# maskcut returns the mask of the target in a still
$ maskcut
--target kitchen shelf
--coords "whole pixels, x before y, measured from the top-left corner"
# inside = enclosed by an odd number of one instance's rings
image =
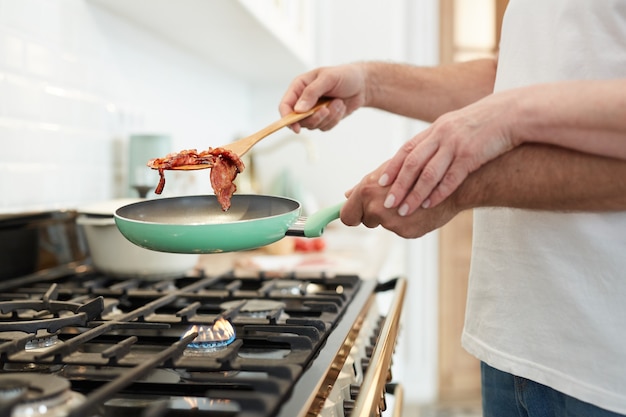
[[[88,1],[115,14],[148,31],[152,32],[248,81],[256,82],[279,81],[285,84],[296,75],[310,68],[313,63],[314,52],[312,31],[314,14],[309,0],[304,0],[289,2],[256,0],[252,2],[244,0],[90,0]],[[294,3],[297,9],[294,14]]]

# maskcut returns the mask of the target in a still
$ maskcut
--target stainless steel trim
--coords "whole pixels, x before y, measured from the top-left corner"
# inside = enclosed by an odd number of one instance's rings
[[[368,312],[371,308],[376,294],[372,294],[363,308],[360,315],[354,323],[331,365],[328,369],[319,390],[318,390],[314,400],[308,410],[307,415],[309,417],[318,416],[320,413],[326,400],[330,394],[333,387],[343,367],[360,332]]]
[[[396,284],[393,300],[388,314],[385,320],[379,337],[374,348],[370,361],[370,365],[365,375],[353,410],[350,417],[368,417],[380,415],[379,411],[382,398],[382,394],[386,383],[399,330],[399,326],[402,309],[405,296],[407,283],[405,278],[399,278]]]
[[[315,365],[306,370],[295,386],[290,399],[282,406],[278,417],[306,417],[314,416],[314,410],[319,410],[332,387],[327,384],[334,384],[337,376],[336,369],[342,368],[346,358],[345,350],[349,351],[354,343],[354,338],[373,303],[376,296],[374,290],[377,283],[373,280],[363,280],[355,297],[350,304],[338,326],[330,334],[324,347],[315,361]]]

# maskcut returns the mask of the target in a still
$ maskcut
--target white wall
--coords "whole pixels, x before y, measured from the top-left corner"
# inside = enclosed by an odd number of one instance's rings
[[[231,139],[247,127],[249,118],[250,88],[245,83],[145,32],[82,0],[0,0],[0,142],[3,148],[0,157],[0,212],[10,212],[72,206],[84,202],[125,195],[125,149],[129,133],[155,132],[171,134],[174,149],[215,146]],[[187,175],[183,177],[171,176],[164,195],[209,190],[208,178]]]

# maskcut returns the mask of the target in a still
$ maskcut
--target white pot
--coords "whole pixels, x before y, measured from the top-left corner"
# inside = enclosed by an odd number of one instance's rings
[[[83,227],[94,266],[98,270],[108,275],[117,277],[163,279],[181,276],[190,271],[197,265],[199,254],[178,254],[153,251],[137,246],[126,239],[116,227],[113,215],[116,209],[130,203],[140,201],[136,199],[132,200],[113,200],[80,208],[77,223]]]

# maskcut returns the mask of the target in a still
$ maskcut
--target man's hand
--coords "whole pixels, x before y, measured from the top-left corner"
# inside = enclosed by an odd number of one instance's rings
[[[330,105],[325,108],[321,109],[311,116],[300,122],[290,126],[297,134],[302,127],[310,129],[318,129],[325,131],[334,127],[345,117],[366,103],[366,75],[365,64],[356,63],[332,67],[324,67],[313,70],[299,76],[292,81],[280,102],[279,107],[280,114],[284,116],[292,112],[304,112],[310,110],[321,97],[335,98]]]
[[[355,226],[362,224],[370,228],[381,226],[405,238],[415,238],[420,237],[444,225],[454,217],[460,210],[454,206],[454,199],[448,199],[435,208],[427,209],[419,209],[407,216],[400,216],[396,209],[383,208],[383,203],[388,191],[388,187],[382,187],[378,184],[378,180],[386,164],[383,165],[362,179],[360,183],[346,193],[348,199],[341,211],[341,221],[348,226]]]

